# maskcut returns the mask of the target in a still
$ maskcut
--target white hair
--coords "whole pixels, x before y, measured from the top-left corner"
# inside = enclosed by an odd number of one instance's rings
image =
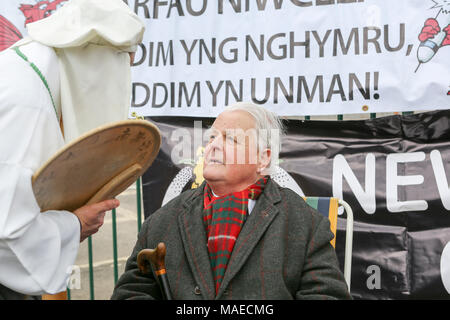
[[[269,175],[275,173],[276,167],[278,163],[279,153],[281,149],[281,141],[284,134],[284,127],[280,118],[274,113],[261,106],[252,103],[244,102],[239,102],[225,108],[225,111],[244,111],[250,114],[255,119],[255,128],[257,132],[257,146],[259,151],[266,149],[270,149],[271,151],[270,164],[263,170],[262,174],[267,174]]]

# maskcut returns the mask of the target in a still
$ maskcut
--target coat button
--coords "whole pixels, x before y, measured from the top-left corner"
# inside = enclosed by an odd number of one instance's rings
[[[201,291],[199,287],[197,285],[194,289],[194,293],[197,295],[200,295],[201,293]]]
[[[228,290],[224,290],[223,295],[228,296],[229,293]]]

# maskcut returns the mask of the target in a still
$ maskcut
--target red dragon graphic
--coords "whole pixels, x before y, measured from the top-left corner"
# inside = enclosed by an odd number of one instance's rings
[[[42,0],[44,1],[39,1],[35,4],[21,4],[19,8],[22,12],[26,18],[25,25],[29,23],[37,21],[47,17],[53,13],[62,3],[69,0],[58,0],[50,1]],[[0,52],[8,48],[16,42],[23,38],[23,37],[19,30],[7,19],[0,14]]]
[[[57,9],[62,2],[69,1],[67,0],[56,0],[52,1],[39,1],[36,5],[28,4],[21,4],[19,8],[22,12],[26,18],[25,25],[29,23],[37,21],[49,16]]]

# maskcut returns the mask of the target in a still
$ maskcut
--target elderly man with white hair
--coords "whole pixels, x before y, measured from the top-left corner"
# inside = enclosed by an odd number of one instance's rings
[[[138,253],[144,248],[154,248],[162,241],[166,246],[165,268],[173,299],[195,300],[201,299],[350,299],[347,286],[339,268],[335,252],[329,241],[333,238],[328,220],[306,204],[295,192],[277,185],[270,177],[271,168],[276,164],[282,127],[278,117],[262,107],[246,103],[240,103],[226,108],[216,119],[208,131],[209,139],[205,149],[203,174],[205,181],[196,189],[186,191],[148,217],[143,226],[132,254],[127,262],[125,271],[119,280],[112,295],[112,299],[159,299],[163,297],[154,273],[142,274],[139,270],[137,262]]]
[[[53,294],[65,291],[73,264],[77,256],[80,241],[97,232],[104,220],[105,212],[117,207],[120,202],[114,198],[76,209],[72,212],[61,210],[52,210],[41,212],[32,189],[32,175],[66,143],[103,124],[127,119],[131,93],[131,62],[137,46],[142,40],[145,26],[122,0],[72,0],[48,17],[27,25],[28,36],[0,53],[0,271],[0,299],[15,299],[38,298],[45,293]]]

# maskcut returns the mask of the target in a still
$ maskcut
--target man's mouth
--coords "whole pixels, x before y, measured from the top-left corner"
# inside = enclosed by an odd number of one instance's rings
[[[213,159],[211,159],[206,163],[211,164],[223,164],[223,162],[219,160]]]

